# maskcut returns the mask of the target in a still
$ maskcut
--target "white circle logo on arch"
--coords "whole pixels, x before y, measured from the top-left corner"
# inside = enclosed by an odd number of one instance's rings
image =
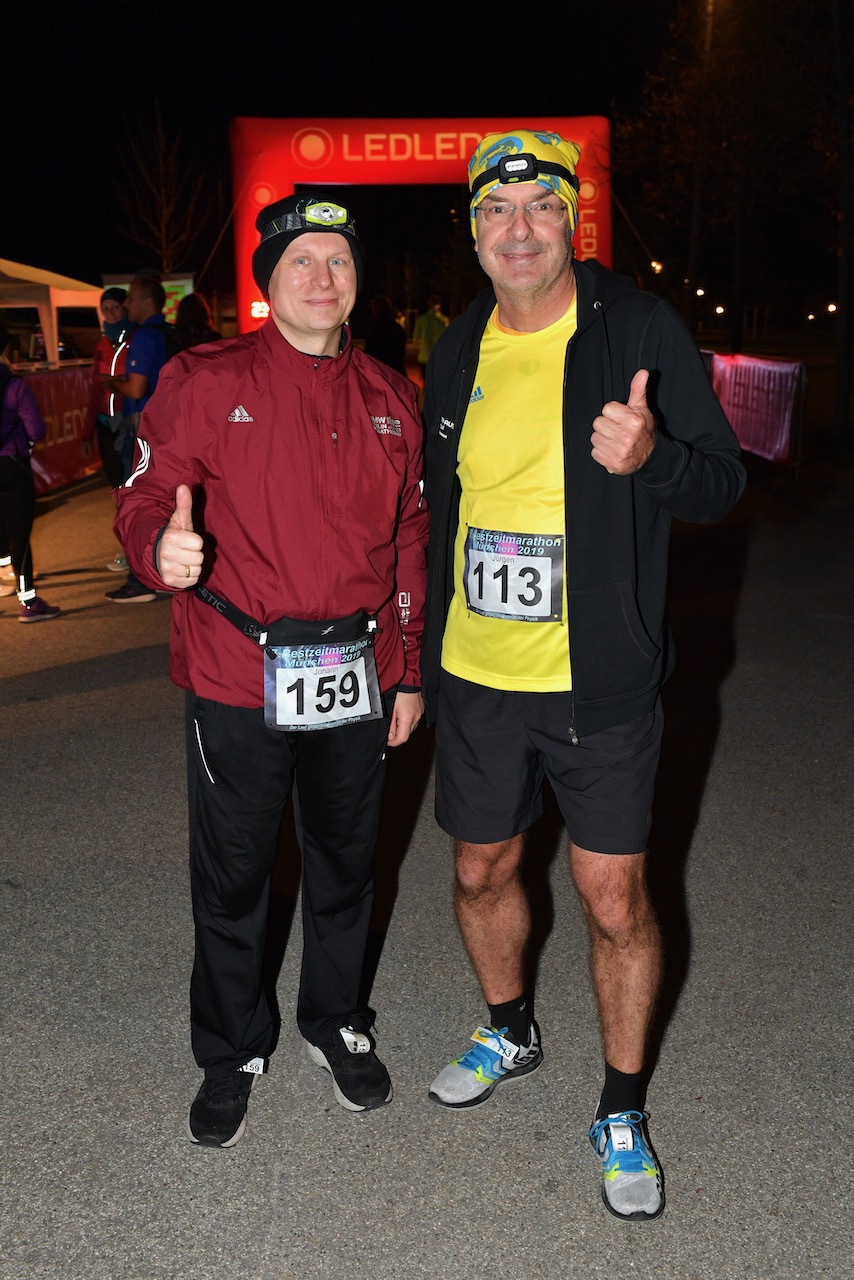
[[[332,157],[334,146],[331,135],[327,131],[314,127],[309,127],[296,132],[291,141],[291,153],[296,163],[302,166],[313,168],[321,168],[327,164]]]

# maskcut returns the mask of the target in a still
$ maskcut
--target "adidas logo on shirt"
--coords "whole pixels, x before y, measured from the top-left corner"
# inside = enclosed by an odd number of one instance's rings
[[[479,385],[472,392],[469,403],[475,403],[484,399],[484,395]]]
[[[254,418],[250,415],[241,403],[228,416],[228,421],[233,422],[254,422]]]

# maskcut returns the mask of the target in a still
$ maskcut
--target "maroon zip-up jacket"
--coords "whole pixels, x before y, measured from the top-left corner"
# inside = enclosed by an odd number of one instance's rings
[[[166,590],[153,560],[158,537],[174,510],[177,485],[187,483],[194,493],[194,528],[205,537],[204,585],[262,624],[286,617],[312,620],[344,617],[363,609],[380,616],[375,651],[381,688],[420,687],[419,659],[426,581],[427,510],[421,493],[422,433],[413,383],[356,349],[346,326],[344,350],[334,359],[297,352],[269,319],[258,331],[184,352],[168,361],[141,419],[133,474],[117,493],[116,533],[136,574],[149,587]],[[226,704],[253,707],[264,705],[262,650],[190,590],[174,593],[170,675],[177,685]]]

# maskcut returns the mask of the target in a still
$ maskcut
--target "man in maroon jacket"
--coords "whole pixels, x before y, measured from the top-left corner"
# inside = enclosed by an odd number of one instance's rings
[[[191,875],[196,943],[191,989],[192,1047],[206,1078],[190,1110],[189,1137],[201,1145],[231,1147],[244,1132],[249,1090],[273,1048],[274,1023],[261,983],[269,886],[280,821],[292,789],[303,864],[303,959],[296,1019],[312,1060],[331,1074],[337,1101],[354,1112],[379,1107],[393,1096],[388,1073],[375,1054],[371,1013],[358,999],[373,892],[372,865],[387,748],[406,742],[422,716],[419,658],[428,518],[421,494],[421,429],[411,382],[354,348],[347,322],[363,272],[362,250],[348,211],[320,193],[300,193],[262,209],[256,222],[262,237],[253,258],[254,278],[270,303],[270,317],[258,331],[173,357],[141,421],[134,471],[118,494],[116,529],[135,572],[152,588],[174,590],[171,676],[186,691]]]

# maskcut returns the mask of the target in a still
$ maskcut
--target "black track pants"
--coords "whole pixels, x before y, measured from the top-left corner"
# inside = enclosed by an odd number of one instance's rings
[[[16,578],[16,590],[22,590],[29,591],[33,590],[33,571],[30,538],[34,517],[35,505],[34,486],[29,458],[5,455],[0,458],[0,540],[11,556]]]
[[[356,1012],[373,896],[372,864],[382,798],[389,718],[315,731],[286,733],[266,727],[262,710],[234,707],[186,694],[191,888],[195,926],[195,958],[191,984],[192,1045],[196,1060],[209,1076],[222,1076],[271,1050],[272,1016],[261,985],[270,883],[280,823],[292,788],[303,867],[302,891],[304,946],[297,1015],[300,1032],[313,1043],[327,1037]]]

